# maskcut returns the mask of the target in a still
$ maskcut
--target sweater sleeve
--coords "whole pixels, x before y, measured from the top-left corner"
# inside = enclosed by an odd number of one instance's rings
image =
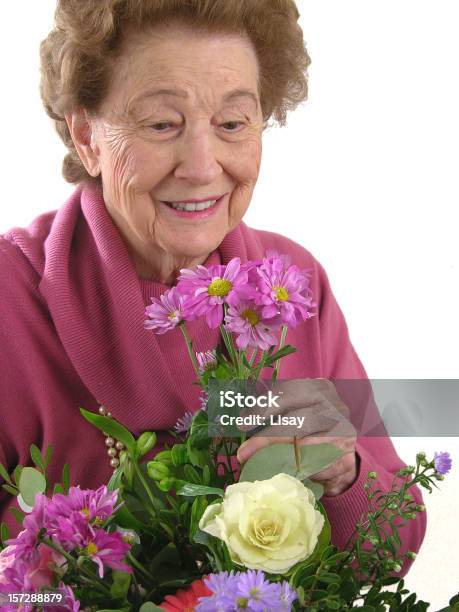
[[[368,501],[363,486],[369,471],[376,471],[379,488],[384,492],[390,490],[394,475],[405,464],[399,457],[389,436],[378,431],[378,435],[366,436],[358,434],[356,448],[358,475],[351,487],[339,495],[331,497],[325,495],[321,500],[328,514],[332,528],[332,543],[339,548],[344,547],[360,518],[368,512]],[[324,269],[318,264],[319,283],[320,287],[319,318],[322,349],[322,366],[323,376],[332,380],[355,379],[367,380],[367,375],[351,343],[346,323],[342,312],[334,296]],[[399,533],[402,544],[400,554],[410,551],[418,552],[426,532],[426,513],[421,511],[415,520],[411,520],[404,526],[400,528]],[[418,487],[413,487],[409,489],[417,504],[423,504],[422,496]],[[399,575],[405,575],[413,562],[406,559]]]

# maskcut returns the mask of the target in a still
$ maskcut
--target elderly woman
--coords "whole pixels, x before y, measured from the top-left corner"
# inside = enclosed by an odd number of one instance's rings
[[[262,258],[269,248],[288,255],[299,267],[311,269],[311,286],[319,315],[291,331],[289,341],[299,349],[283,361],[283,377],[294,381],[290,405],[314,395],[316,403],[330,403],[341,413],[345,407],[330,379],[366,379],[365,372],[351,344],[344,318],[333,296],[324,270],[306,249],[279,235],[250,229],[241,221],[249,206],[259,172],[263,131],[270,118],[284,124],[287,112],[307,97],[307,57],[294,0],[59,0],[55,28],[42,44],[42,98],[68,151],[63,167],[64,178],[78,187],[61,209],[43,214],[27,228],[15,228],[0,237],[0,270],[1,406],[0,461],[11,471],[17,463],[28,463],[30,443],[55,449],[49,477],[59,479],[58,469],[70,463],[72,482],[94,488],[108,479],[118,459],[108,456],[103,436],[79,415],[79,406],[96,411],[102,405],[136,434],[144,430],[167,431],[188,410],[199,407],[194,375],[178,331],[157,337],[144,328],[145,307],[176,281],[180,268],[226,263],[236,255],[244,261]],[[349,451],[330,468],[314,476],[326,486],[323,501],[331,521],[333,543],[343,546],[367,505],[363,484],[368,470],[377,471],[382,488],[389,488],[395,471],[402,465],[388,437],[358,437],[351,435],[330,440]],[[195,320],[189,327],[196,351],[205,351],[219,344],[218,332]],[[403,550],[418,550],[426,525],[422,517],[402,530]],[[243,462],[262,444],[273,444],[279,439],[268,437],[250,439],[237,453]],[[1,495],[2,518],[15,528],[9,516],[6,495]],[[306,435],[301,443],[314,441]]]

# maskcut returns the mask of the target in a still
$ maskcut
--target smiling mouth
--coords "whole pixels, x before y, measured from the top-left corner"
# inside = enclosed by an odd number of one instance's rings
[[[211,208],[224,196],[220,196],[211,199],[196,201],[198,200],[190,201],[178,201],[172,202],[168,201],[164,201],[164,203],[175,210],[189,212],[198,212],[206,210]]]

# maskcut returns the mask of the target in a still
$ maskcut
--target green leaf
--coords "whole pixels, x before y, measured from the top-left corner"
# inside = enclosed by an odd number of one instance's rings
[[[111,586],[110,591],[111,595],[116,599],[126,600],[128,592],[131,582],[132,575],[129,573],[117,570],[112,571],[113,582]]]
[[[211,495],[213,494],[222,497],[225,495],[223,489],[188,483],[176,492],[179,495],[193,497],[197,496],[206,495]]]
[[[97,428],[104,432],[105,432],[117,440],[122,442],[132,455],[133,457],[135,455],[136,447],[136,441],[129,430],[112,418],[110,418],[97,414],[93,413],[82,408],[80,408],[80,412],[85,419]]]
[[[34,444],[33,443],[30,447],[30,453],[32,460],[36,466],[44,470],[44,464],[40,449]]]
[[[184,475],[187,481],[191,483],[196,485],[200,485],[202,484],[200,475],[198,473],[194,467],[188,464],[183,467],[183,469]]]
[[[19,483],[19,490],[26,504],[33,507],[35,502],[35,496],[39,493],[44,493],[46,489],[46,480],[42,473],[31,467],[24,467],[21,473]]]
[[[17,489],[9,485],[3,483],[2,488],[12,495],[17,496],[18,492]]]
[[[286,345],[276,352],[268,356],[265,361],[265,366],[270,366],[274,364],[278,360],[288,355],[297,351],[297,349],[291,345]]]
[[[44,467],[46,470],[49,465],[52,457],[53,450],[53,448],[51,445],[46,448],[44,462]]]
[[[190,523],[189,536],[192,541],[199,528],[199,522],[204,512],[208,505],[207,499],[203,497],[196,497],[193,502],[191,509]]]
[[[157,606],[151,602],[146,602],[140,607],[139,612],[154,612],[158,611],[160,612],[164,612],[163,609]]]
[[[0,542],[4,547],[6,540],[8,540],[10,535],[9,533],[9,529],[7,525],[7,524],[2,522],[0,525]]]
[[[13,474],[16,485],[18,485],[20,478],[20,477],[23,467],[24,466],[18,465],[14,470]]]
[[[301,454],[300,470],[298,471],[296,465],[293,444],[279,443],[261,449],[249,458],[242,469],[239,481],[250,481],[269,479],[279,473],[285,473],[296,477],[300,480],[304,480],[330,466],[346,453],[328,443],[305,445],[299,447]]]
[[[55,483],[53,490],[53,495],[58,494],[64,494],[64,490],[61,484],[59,483]]]
[[[172,462],[175,467],[181,466],[187,463],[188,459],[187,448],[185,444],[176,444],[172,447],[171,452]]]
[[[8,473],[6,469],[3,465],[4,464],[0,463],[0,477],[2,477],[4,481],[10,484],[13,484]]]
[[[69,464],[65,464],[63,468],[62,475],[62,484],[65,494],[67,494],[69,490],[70,486],[70,471]]]
[[[20,510],[19,509],[14,507],[10,507],[10,511],[13,515],[18,524],[22,526],[23,521],[25,516],[25,513]]]
[[[318,500],[323,496],[324,492],[324,488],[322,484],[318,482],[313,481],[307,478],[302,481],[305,486],[312,491],[316,499],[317,500]]]

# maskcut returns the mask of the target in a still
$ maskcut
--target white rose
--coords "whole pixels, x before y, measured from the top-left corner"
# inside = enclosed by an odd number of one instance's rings
[[[200,529],[224,541],[234,562],[249,568],[280,574],[286,573],[292,566],[310,556],[314,549],[324,524],[324,517],[315,507],[315,499],[313,493],[294,477],[281,473],[265,481],[241,482],[227,487],[222,503],[210,505],[203,514],[199,524]]]

